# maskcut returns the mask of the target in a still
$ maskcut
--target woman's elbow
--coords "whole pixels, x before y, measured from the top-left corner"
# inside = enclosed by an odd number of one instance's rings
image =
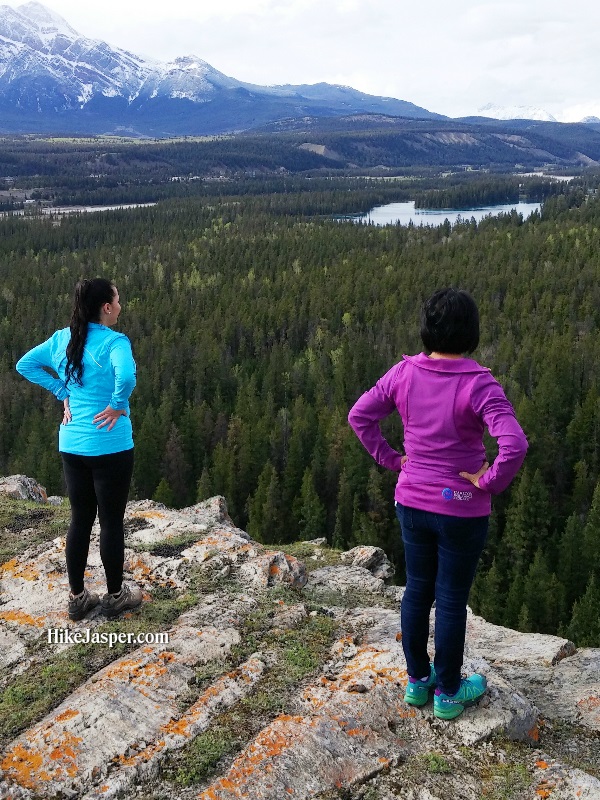
[[[16,371],[21,375],[24,376],[24,370],[26,370],[26,360],[24,355],[23,357],[18,360],[15,366]]]
[[[529,447],[528,440],[523,432],[521,432],[521,436],[519,438],[519,453],[524,459]]]

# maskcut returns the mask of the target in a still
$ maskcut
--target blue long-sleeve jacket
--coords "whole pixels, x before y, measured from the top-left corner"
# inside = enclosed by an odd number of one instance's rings
[[[58,330],[46,341],[32,349],[19,360],[16,366],[17,371],[28,380],[41,386],[51,392],[61,401],[68,397],[72,420],[67,424],[61,424],[59,431],[59,451],[81,455],[97,456],[128,450],[134,447],[128,400],[136,384],[136,367],[128,337],[101,324],[89,323],[83,358],[83,386],[79,385],[72,380],[65,384],[65,371],[67,363],[66,350],[71,335],[69,328]],[[92,421],[95,415],[104,410],[107,406],[126,411],[126,415],[120,416],[112,430],[108,432],[108,425],[99,429]],[[44,368],[51,368],[59,377],[51,376]]]

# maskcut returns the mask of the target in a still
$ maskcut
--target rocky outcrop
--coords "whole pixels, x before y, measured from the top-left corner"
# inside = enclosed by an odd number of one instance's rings
[[[45,488],[43,487],[34,480],[23,475],[13,475],[6,477],[0,477],[0,495],[5,495],[14,499],[31,500],[37,502],[47,502],[48,498]]]
[[[80,658],[88,671],[28,714],[26,723],[0,724],[5,739],[0,758],[0,798],[194,797],[209,800],[307,798],[361,800],[478,800],[486,798],[600,799],[600,649],[578,650],[563,638],[514,632],[469,614],[464,669],[487,675],[490,689],[480,704],[451,723],[434,719],[430,703],[419,710],[402,703],[406,675],[397,604],[403,589],[384,583],[392,568],[378,548],[358,548],[345,554],[330,553],[327,567],[309,557],[302,563],[282,549],[269,550],[235,527],[221,497],[213,499],[178,512],[149,501],[129,503],[126,516],[126,576],[142,585],[146,602],[141,610],[108,623],[96,610],[76,624],[66,614],[67,583],[64,565],[64,537],[53,535],[0,565],[0,712],[7,709],[30,675],[49,676]],[[236,747],[216,753],[208,769],[175,786],[172,764],[206,758],[226,727],[236,735]],[[140,642],[139,624],[158,616],[164,598],[182,609]],[[105,588],[96,540],[92,541],[86,579],[89,586],[102,594]],[[22,496],[20,486],[43,500],[44,494],[21,477],[2,480],[13,498]],[[317,635],[330,636],[321,658],[312,646]],[[555,743],[559,731],[570,741],[571,749]],[[324,542],[302,543],[322,553]]]

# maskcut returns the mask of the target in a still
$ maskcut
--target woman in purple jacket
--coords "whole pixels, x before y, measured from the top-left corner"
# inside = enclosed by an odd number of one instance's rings
[[[453,719],[485,693],[486,678],[476,673],[461,679],[466,626],[466,605],[476,569],[487,535],[492,496],[508,487],[523,462],[528,443],[502,388],[487,369],[462,354],[474,352],[479,342],[479,317],[476,304],[467,292],[450,288],[438,291],[424,303],[421,316],[421,338],[429,354],[406,356],[377,381],[376,385],[360,397],[349,413],[349,423],[364,446],[379,465],[400,473],[395,492],[397,516],[401,526],[406,562],[407,583],[401,606],[402,641],[409,675],[404,701],[421,707],[435,688],[434,715],[442,719]],[[397,410],[404,425],[404,456],[392,448],[381,434],[378,421]],[[482,439],[485,427],[498,443],[499,453],[490,468],[486,458]],[[430,611],[435,600],[435,660],[431,665],[427,649]]]

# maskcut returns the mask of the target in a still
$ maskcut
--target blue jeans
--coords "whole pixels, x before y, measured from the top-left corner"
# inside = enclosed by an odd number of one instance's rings
[[[443,693],[454,694],[460,686],[466,627],[466,606],[477,565],[487,537],[489,516],[471,518],[457,517],[419,510],[396,503],[396,511],[401,527],[405,553],[407,582],[401,605],[402,642],[409,676],[417,678],[428,676],[430,659],[427,650],[430,611],[435,600],[435,665],[438,687]]]

